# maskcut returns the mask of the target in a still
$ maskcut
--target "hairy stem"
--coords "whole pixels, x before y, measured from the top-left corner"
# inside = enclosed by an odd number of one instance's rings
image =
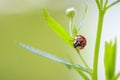
[[[98,24],[98,26],[96,38],[96,42],[95,46],[94,57],[93,70],[93,80],[97,80],[98,66],[98,58],[99,54],[100,42],[101,38],[102,28],[104,16],[104,11],[100,10],[99,11]]]

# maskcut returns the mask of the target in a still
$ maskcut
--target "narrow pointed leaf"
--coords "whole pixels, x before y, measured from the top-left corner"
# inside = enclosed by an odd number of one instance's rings
[[[88,5],[86,3],[85,12],[85,16],[87,14],[88,10]]]
[[[26,45],[22,43],[17,44],[23,48],[25,48],[25,49],[34,53],[43,57],[54,61],[65,65],[70,68],[73,68],[71,67],[75,66],[82,71],[83,71],[88,73],[89,71],[85,68],[79,65],[73,65],[69,62],[61,59],[57,57],[42,51],[30,46]]]
[[[110,4],[108,5],[106,9],[112,8],[114,6],[119,3],[120,3],[120,0],[116,0],[114,1]]]
[[[57,34],[58,34],[58,36],[64,40],[64,41],[70,45],[72,45],[72,42],[71,41],[73,40],[65,29],[58,23],[48,14],[47,10],[43,9],[43,13],[45,20],[50,28]]]
[[[88,5],[86,5],[84,12],[84,14],[81,21],[80,22],[78,26],[78,27],[77,31],[79,32],[81,27],[85,24],[84,23],[88,10]]]
[[[112,41],[111,40],[108,44],[106,41],[105,46],[105,50],[104,63],[105,68],[106,80],[111,80],[115,75],[115,69],[116,55],[116,43],[117,45],[116,41],[116,39],[114,45]]]
[[[72,67],[85,79],[83,80],[90,80],[86,74],[75,66]]]
[[[72,33],[73,39],[78,33],[77,28],[74,24],[72,31]]]
[[[78,68],[79,67],[74,66],[74,62],[70,56],[68,56],[69,60],[73,66],[73,70],[74,68],[85,80],[89,80],[88,76],[82,71]]]
[[[115,77],[114,76],[113,80],[118,80],[119,77],[120,79],[120,72],[118,73],[117,73]]]

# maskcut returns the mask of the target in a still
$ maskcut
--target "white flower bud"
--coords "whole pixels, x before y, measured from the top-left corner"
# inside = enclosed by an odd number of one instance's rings
[[[75,12],[76,12],[75,8],[68,8],[66,11],[67,16],[71,18],[73,18],[75,16]]]

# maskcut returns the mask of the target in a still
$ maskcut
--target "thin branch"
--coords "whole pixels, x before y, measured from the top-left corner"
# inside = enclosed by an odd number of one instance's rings
[[[72,65],[73,68],[82,76],[82,74],[84,73],[78,66],[77,67],[75,63],[74,65],[74,62],[70,56],[69,55],[69,60]],[[87,69],[87,73],[90,75],[91,75],[92,78],[92,69],[91,71],[86,68]]]
[[[84,79],[85,80],[89,80],[88,76],[83,72],[80,70],[76,68],[75,69]]]
[[[73,37],[72,33],[73,25],[73,18],[70,19],[69,28],[69,33],[71,37]]]
[[[120,72],[115,76],[115,80],[117,80],[120,76]]]
[[[103,0],[100,0],[100,5],[102,10],[103,4]]]
[[[99,11],[101,8],[99,0],[96,0],[96,4],[97,4]]]
[[[76,50],[77,52],[80,57],[80,58],[85,66],[86,66],[89,71],[92,71],[84,59],[82,55],[81,55],[79,50],[77,48]]]
[[[120,2],[120,0],[118,0],[114,2],[107,6],[106,9],[108,9],[112,7]]]
[[[104,6],[104,8],[105,10],[108,3],[108,0],[106,0]]]

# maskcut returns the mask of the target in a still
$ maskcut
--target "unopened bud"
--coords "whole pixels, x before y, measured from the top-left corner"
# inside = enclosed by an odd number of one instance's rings
[[[75,12],[76,12],[75,8],[68,8],[66,11],[66,13],[69,18],[73,18],[75,16]]]

